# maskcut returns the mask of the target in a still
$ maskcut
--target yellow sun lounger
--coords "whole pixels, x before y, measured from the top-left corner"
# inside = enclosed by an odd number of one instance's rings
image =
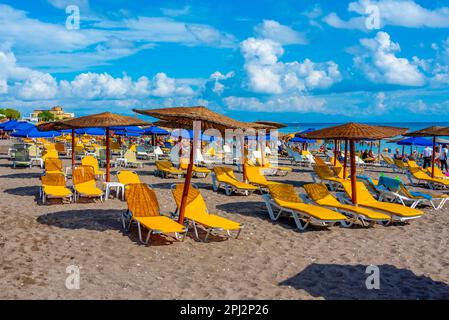
[[[351,217],[350,222],[342,222],[343,225],[348,227],[352,225],[355,221],[360,221],[363,226],[367,226],[374,223],[379,222],[387,222],[390,220],[390,216],[367,208],[355,206],[353,205],[343,204],[336,199],[328,190],[324,184],[305,184],[304,188],[309,198],[319,205],[330,208],[335,209],[335,210]]]
[[[233,169],[229,167],[221,166],[216,166],[212,175],[213,189],[214,191],[218,191],[221,186],[225,191],[226,195],[230,195],[234,192],[243,192],[245,195],[249,195],[249,191],[254,191],[259,189],[255,186],[244,182],[239,181],[235,176]]]
[[[229,238],[231,235],[231,231],[237,231],[236,240],[238,237],[242,228],[241,224],[214,214],[209,213],[205,202],[199,190],[191,186],[187,198],[187,203],[185,213],[185,217],[192,225],[194,229],[196,238],[199,239],[197,225],[201,226],[207,231],[204,241],[207,241],[208,236],[213,232],[225,230]],[[172,193],[177,205],[177,210],[179,211],[183,194],[184,184],[177,184],[172,186]]]
[[[196,165],[193,165],[193,176],[197,177],[198,178],[206,178],[211,172],[211,170],[204,168],[197,167]],[[180,164],[180,169],[184,171],[186,171],[188,168],[189,163],[189,159],[183,158],[182,157]]]
[[[349,167],[347,167],[346,174],[345,178],[344,176],[343,178],[344,170],[344,169],[342,165],[338,159],[336,160],[335,161],[335,166],[334,163],[334,157],[330,157],[330,162],[333,166],[332,168],[336,176],[341,179],[348,179],[349,175]]]
[[[333,171],[325,164],[323,165],[318,162],[315,163],[317,164],[312,167],[314,171],[311,175],[314,182],[315,183],[317,183],[317,178],[322,181],[321,182],[325,183],[324,182],[328,183],[331,190],[336,190],[341,186],[342,182],[347,181],[347,180],[336,177],[334,175]],[[316,158],[314,159],[318,159],[320,158]]]
[[[366,187],[364,183],[358,181],[356,182],[357,200],[357,204],[361,206],[367,207],[390,215],[392,221],[400,221],[402,222],[407,220],[419,218],[423,215],[423,211],[412,208],[407,207],[400,204],[386,202],[382,202],[375,199],[369,192]],[[352,197],[351,184],[350,180],[343,183],[343,188],[350,199]]]
[[[117,176],[119,183],[123,184],[127,189],[130,184],[137,184],[141,183],[140,179],[137,173],[132,171],[119,171],[117,174]]]
[[[160,207],[155,193],[147,184],[130,184],[128,189],[126,191],[126,195],[128,210],[122,214],[122,222],[124,229],[129,230],[133,221],[137,222],[139,239],[143,243],[149,244],[150,238],[152,234],[175,234],[175,237],[178,241],[178,233],[186,233],[186,228],[182,225],[166,216],[160,215]],[[141,228],[142,226],[149,230],[148,234],[145,241],[143,241]]]
[[[137,160],[137,153],[130,148],[130,149],[127,150],[124,155],[125,163],[127,167],[139,167],[143,168],[144,164],[144,163]]]
[[[449,179],[449,177],[444,174],[438,166],[435,166],[434,169],[434,177],[438,179],[447,180]],[[432,170],[432,168],[427,166],[426,171],[430,177],[431,176]]]
[[[257,167],[247,166],[246,169],[246,175],[249,183],[258,187],[261,192],[263,191],[261,190],[267,190],[269,184],[275,184],[278,182],[268,181],[265,177],[261,172],[263,170],[261,167]]]
[[[310,223],[322,226],[331,226],[337,223],[346,224],[348,218],[341,214],[323,207],[304,203],[296,193],[292,185],[278,183],[280,184],[273,184],[268,186],[269,194],[262,195],[267,208],[270,218],[274,221],[278,220],[282,213],[286,213],[292,216],[295,222],[297,227],[300,231],[304,231]],[[274,208],[280,209],[275,215]]]
[[[62,162],[60,159],[56,158],[46,158],[44,162],[45,174],[50,174],[54,173],[63,174],[63,169]]]
[[[429,188],[433,189],[440,188],[445,188],[449,187],[449,180],[436,178],[432,178],[425,172],[417,168],[410,168],[406,173],[407,176],[412,184],[415,184],[412,179],[414,179],[418,180],[418,184],[423,183],[429,186]]]
[[[43,204],[45,204],[47,199],[69,199],[70,203],[72,201],[73,195],[71,191],[66,187],[66,181],[65,176],[61,173],[48,173],[42,176],[41,179],[42,184],[40,192],[41,199]]]
[[[93,167],[95,176],[101,176],[103,179],[105,175],[105,172],[104,172],[99,169],[99,165],[98,161],[95,157],[91,156],[86,156],[82,158],[81,162],[83,166],[89,166]]]
[[[75,192],[75,202],[79,197],[98,198],[103,202],[103,198],[104,194],[102,190],[97,187],[95,178],[94,169],[90,166],[80,166],[75,168],[72,176],[73,178],[73,185]]]
[[[285,167],[273,166],[268,159],[264,159],[264,165],[262,165],[262,161],[260,158],[256,158],[256,161],[257,165],[262,167],[263,168],[273,169],[276,171],[276,175],[280,176],[284,176],[286,175],[293,170],[291,167]]]
[[[184,174],[184,171],[178,169],[174,167],[170,161],[166,160],[158,160],[155,162],[156,168],[156,169],[154,173],[157,177],[159,174],[162,178],[166,178],[170,176],[180,179]]]
[[[394,159],[394,163],[396,167],[395,170],[403,173],[409,169],[409,168],[408,164],[403,161],[399,159]]]

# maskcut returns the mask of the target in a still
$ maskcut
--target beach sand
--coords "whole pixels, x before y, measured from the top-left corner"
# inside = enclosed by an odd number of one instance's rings
[[[38,199],[41,169],[13,169],[6,158],[7,142],[2,141],[0,149],[0,299],[449,299],[449,203],[443,210],[435,211],[426,206],[424,218],[403,225],[343,228],[339,227],[322,228],[314,227],[302,233],[295,230],[293,221],[286,218],[274,223],[270,221],[260,194],[256,193],[249,196],[225,196],[223,192],[213,192],[210,178],[193,180],[198,184],[210,211],[245,224],[239,239],[225,240],[213,237],[209,243],[197,242],[190,234],[184,242],[171,241],[161,236],[154,236],[150,247],[138,243],[136,227],[129,234],[122,231],[120,216],[127,204],[114,198],[104,202],[41,205]],[[169,188],[170,184],[183,180],[157,178],[152,173],[154,166],[146,161],[145,168],[136,170],[144,182],[153,184],[163,212],[168,213],[176,208]],[[295,171],[287,176],[269,178],[294,184],[299,192],[304,192],[299,186],[311,181],[309,173],[311,169],[295,166]],[[65,285],[67,275],[66,268],[71,265],[80,266],[80,290],[68,290]],[[367,290],[365,281],[369,275],[365,272],[368,265],[377,265],[380,271],[380,289]],[[367,170],[367,174],[377,178],[379,172]],[[70,165],[67,158],[63,164]]]

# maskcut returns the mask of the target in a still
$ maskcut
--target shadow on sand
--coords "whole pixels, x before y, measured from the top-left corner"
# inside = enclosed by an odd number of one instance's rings
[[[290,286],[296,289],[306,291],[314,297],[322,297],[333,300],[346,299],[357,299],[361,300],[380,299],[449,299],[449,285],[445,283],[433,280],[429,277],[416,275],[411,271],[407,269],[399,269],[392,265],[379,265],[379,289],[367,289],[366,282],[369,277],[374,273],[371,271],[366,272],[368,266],[364,265],[313,264],[311,264],[298,274],[280,283],[283,286]]]
[[[134,224],[129,232],[124,231],[120,217],[124,210],[110,210],[112,209],[98,210],[90,209],[88,210],[71,210],[49,213],[38,217],[36,222],[43,224],[64,229],[70,229],[72,230],[83,229],[102,232],[109,230],[116,230],[120,232],[125,236],[129,237],[132,241],[140,245],[144,245],[139,240],[137,230]],[[160,235],[152,235],[151,240],[151,246],[167,245],[176,241],[172,238]],[[147,230],[143,227],[142,232],[143,239],[145,239],[147,235]]]

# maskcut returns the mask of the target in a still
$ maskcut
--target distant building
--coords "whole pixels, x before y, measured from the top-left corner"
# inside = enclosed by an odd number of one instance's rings
[[[59,106],[55,106],[49,110],[39,109],[34,110],[30,115],[29,117],[23,119],[33,122],[38,122],[38,115],[43,112],[47,111],[53,114],[56,121],[57,120],[63,120],[70,119],[75,117],[75,113],[70,113],[64,112],[63,108]]]

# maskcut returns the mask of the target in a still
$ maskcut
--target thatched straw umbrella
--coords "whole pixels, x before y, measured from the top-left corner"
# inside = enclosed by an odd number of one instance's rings
[[[377,126],[355,123],[348,123],[341,125],[322,129],[310,132],[302,135],[304,138],[317,139],[325,139],[344,140],[346,144],[349,140],[350,148],[351,181],[352,199],[353,204],[357,204],[356,183],[356,174],[355,151],[355,141],[366,139],[383,139],[405,133],[409,129],[383,126]]]
[[[269,128],[272,128],[279,129],[287,127],[288,126],[282,123],[270,121],[264,121],[258,120],[260,121],[256,121],[253,123],[259,124],[265,126]]]
[[[435,155],[436,137],[441,136],[445,136],[449,135],[449,130],[447,130],[447,128],[439,126],[431,126],[426,128],[415,131],[405,134],[403,135],[405,136],[416,137],[432,137],[433,146],[432,149],[432,157],[431,164],[432,166],[431,177],[434,178]]]
[[[75,166],[75,154],[74,150],[75,144],[75,129],[96,127],[98,128],[106,128],[106,182],[110,182],[110,127],[125,126],[140,126],[151,125],[151,124],[142,120],[133,117],[117,115],[109,112],[81,117],[63,121],[45,123],[38,126],[39,131],[61,130],[72,129],[72,173]]]
[[[216,129],[223,133],[224,133],[226,129],[247,129],[251,128],[247,124],[230,118],[216,112],[212,111],[205,107],[201,106],[196,106],[194,107],[181,107],[165,108],[145,110],[138,110],[134,109],[133,111],[137,113],[149,116],[165,121],[167,126],[176,127],[184,129],[193,129],[193,123],[200,120],[203,130],[212,129]],[[190,158],[186,176],[184,188],[179,213],[179,218],[178,222],[182,224],[184,223],[184,219],[186,204],[192,176],[194,159],[194,151],[195,147],[193,142],[198,140],[198,134],[197,130],[193,130],[195,135],[191,141],[190,154]]]

